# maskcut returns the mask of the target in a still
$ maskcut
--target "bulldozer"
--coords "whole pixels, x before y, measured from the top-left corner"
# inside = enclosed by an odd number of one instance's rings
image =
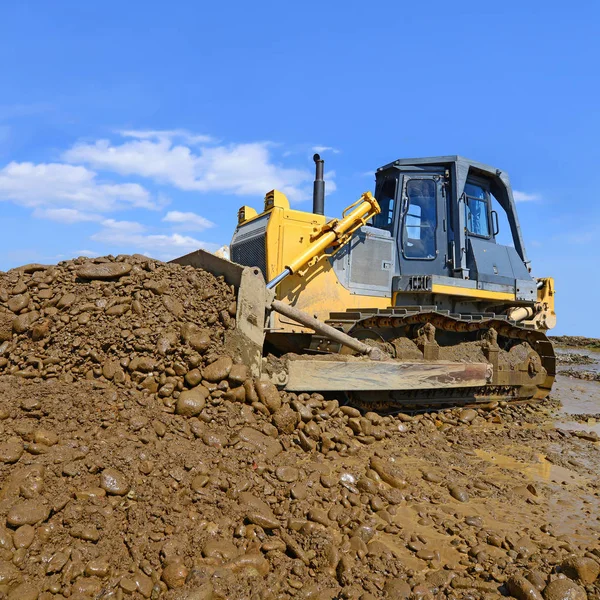
[[[254,376],[269,379],[280,388],[292,392],[343,393],[352,402],[374,410],[393,411],[411,407],[542,400],[549,395],[555,375],[555,355],[545,332],[556,324],[554,279],[532,277],[508,175],[502,170],[458,156],[447,156],[396,160],[376,170],[374,194],[366,191],[337,218],[325,217],[324,160],[316,153],[312,211],[296,210],[280,190],[267,192],[261,213],[249,206],[240,207],[228,261],[200,249],[173,261],[203,269],[224,278],[237,295],[237,311],[224,340],[232,355],[249,365]],[[500,222],[508,243],[500,243]]]

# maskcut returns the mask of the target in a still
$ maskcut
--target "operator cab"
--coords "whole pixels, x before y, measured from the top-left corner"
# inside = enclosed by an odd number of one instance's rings
[[[371,221],[374,228],[387,231],[396,242],[396,273],[398,277],[435,275],[454,279],[473,280],[479,283],[515,286],[515,280],[531,280],[528,261],[525,252],[508,176],[495,168],[457,156],[398,160],[377,170],[375,195],[382,212]],[[498,212],[493,205],[504,213],[510,230],[510,244],[506,245],[498,244],[499,224]]]

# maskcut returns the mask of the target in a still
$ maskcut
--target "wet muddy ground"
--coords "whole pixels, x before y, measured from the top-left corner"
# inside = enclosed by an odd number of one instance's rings
[[[600,598],[600,443],[596,438],[600,383],[559,375],[551,401],[531,406],[490,405],[412,415],[381,416],[343,405],[343,398],[280,393],[272,385],[249,378],[246,368],[227,357],[222,344],[223,331],[234,326],[231,291],[220,280],[179,267],[162,265],[141,257],[121,257],[103,262],[70,261],[51,268],[37,266],[0,276],[0,323],[7,323],[0,351],[0,600],[117,599],[214,600],[237,599],[466,599],[571,600]]]

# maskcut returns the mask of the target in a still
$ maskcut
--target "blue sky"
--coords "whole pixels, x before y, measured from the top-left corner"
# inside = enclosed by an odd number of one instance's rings
[[[600,154],[598,3],[518,2],[436,2],[422,3],[333,1],[273,2],[112,1],[92,2],[5,0],[0,11],[0,270],[31,262],[53,262],[73,256],[145,252],[162,259],[183,254],[202,244],[212,249],[229,242],[240,204],[261,206],[263,193],[274,187],[285,190],[299,208],[310,208],[313,148],[324,147],[329,184],[327,214],[336,215],[372,185],[375,168],[400,157],[460,154],[507,170],[519,195],[520,219],[535,275],[556,277],[559,324],[555,332],[600,336],[600,320],[586,321],[585,299],[598,297],[600,210],[597,177]]]

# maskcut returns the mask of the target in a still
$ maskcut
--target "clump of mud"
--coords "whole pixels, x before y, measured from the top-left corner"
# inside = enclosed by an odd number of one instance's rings
[[[587,381],[600,381],[600,372],[596,371],[581,370],[573,369],[565,369],[561,370],[561,374],[570,377]]]
[[[591,357],[587,355],[574,352],[566,352],[557,354],[557,364],[561,366],[576,365],[585,365],[594,364],[596,361]]]
[[[549,338],[556,346],[579,348],[592,348],[590,349],[600,348],[600,341],[596,338],[592,338],[581,336],[552,336]]]
[[[0,564],[0,600],[164,599],[199,600],[249,599],[498,598],[596,598],[600,592],[600,521],[599,458],[595,442],[552,427],[548,405],[511,407],[493,402],[477,407],[411,415],[384,416],[343,405],[342,398],[279,392],[270,382],[252,380],[245,365],[235,363],[222,345],[224,332],[235,325],[235,298],[225,282],[201,271],[130,256],[65,262],[53,267],[30,266],[0,275]]]

